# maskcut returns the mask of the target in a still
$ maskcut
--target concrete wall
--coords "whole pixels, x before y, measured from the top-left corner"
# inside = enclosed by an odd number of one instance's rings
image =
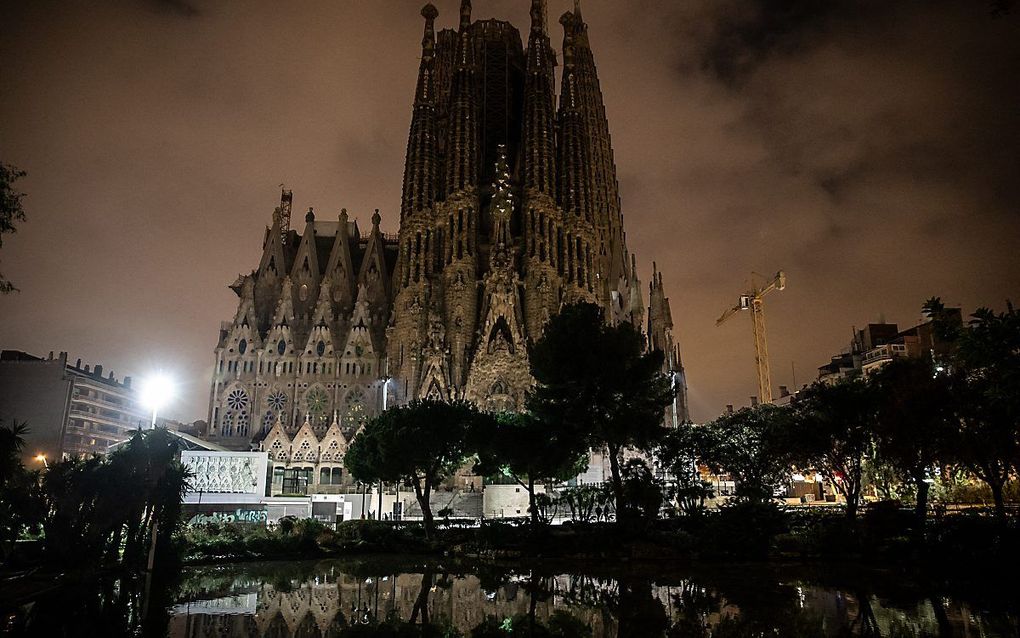
[[[66,355],[53,359],[31,360],[0,360],[0,421],[7,427],[13,422],[26,422],[29,431],[25,438],[26,443],[22,455],[22,462],[29,468],[34,468],[40,464],[33,458],[38,454],[45,454],[49,461],[59,460],[73,380],[65,373]]]
[[[483,492],[483,510],[485,518],[528,517],[529,499],[527,489],[518,485],[486,485]],[[544,494],[544,486],[536,486],[536,492]]]

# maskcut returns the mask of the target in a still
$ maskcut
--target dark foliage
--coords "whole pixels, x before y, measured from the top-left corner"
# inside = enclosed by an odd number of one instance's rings
[[[556,422],[543,422],[529,413],[501,413],[481,420],[473,433],[471,449],[476,450],[479,457],[473,472],[485,476],[509,476],[529,492],[529,517],[534,525],[540,521],[540,506],[535,484],[565,481],[583,472],[587,466],[587,447],[581,438],[573,436],[571,430]]]
[[[701,451],[699,455],[702,461],[716,472],[730,474],[737,482],[736,493],[739,498],[759,502],[771,501],[778,491],[788,484],[793,456],[789,436],[792,416],[789,410],[768,404],[764,404],[724,415],[704,426],[704,433],[700,438]]]
[[[430,503],[431,492],[442,480],[466,463],[471,454],[469,439],[482,420],[479,411],[471,403],[424,400],[389,409],[370,420],[352,443],[345,456],[345,464],[356,479],[367,482],[383,481],[392,483],[401,482],[412,487],[422,511],[426,533],[430,535],[436,530]]]
[[[560,423],[575,437],[596,449],[606,449],[610,464],[611,478],[618,519],[625,520],[630,514],[622,504],[623,478],[621,470],[623,449],[628,448],[651,451],[664,433],[661,425],[665,408],[672,401],[674,393],[670,379],[661,372],[664,354],[660,351],[644,352],[645,340],[641,332],[626,321],[614,326],[606,325],[601,308],[594,304],[581,303],[564,307],[546,326],[542,337],[529,347],[529,359],[536,386],[528,401],[529,410],[540,420],[547,423]]]
[[[834,384],[817,383],[800,393],[794,411],[789,439],[795,462],[804,470],[813,469],[824,475],[845,498],[847,519],[855,520],[862,493],[864,460],[873,448],[872,435],[878,407],[878,396],[874,387],[861,379],[847,379]]]
[[[3,235],[16,232],[18,222],[22,222],[26,219],[22,201],[24,194],[16,191],[14,185],[17,180],[26,176],[25,172],[13,166],[0,162],[0,248],[3,244]],[[17,291],[11,282],[0,273],[0,294],[6,294]]]

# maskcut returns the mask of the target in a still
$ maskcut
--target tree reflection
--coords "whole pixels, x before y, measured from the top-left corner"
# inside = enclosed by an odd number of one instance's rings
[[[651,580],[642,579],[623,579],[619,582],[617,614],[619,638],[654,637],[663,636],[669,624],[662,601],[653,596]]]

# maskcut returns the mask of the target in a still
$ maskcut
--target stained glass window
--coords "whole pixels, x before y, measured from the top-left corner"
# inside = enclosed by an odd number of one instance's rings
[[[329,407],[329,398],[325,391],[319,387],[314,387],[306,393],[305,398],[306,407],[310,416],[310,421],[324,421],[326,418],[326,413]]]

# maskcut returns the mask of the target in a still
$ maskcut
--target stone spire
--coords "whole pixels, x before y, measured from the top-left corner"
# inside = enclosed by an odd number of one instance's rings
[[[576,37],[574,15],[568,12],[561,19],[564,29],[563,55],[564,63],[559,113],[558,184],[558,202],[568,218],[578,217],[592,219],[591,198],[593,188],[587,139],[586,123],[583,116],[575,52]]]
[[[555,56],[550,45],[545,22],[545,0],[532,0],[531,27],[528,45],[524,95],[523,170],[525,189],[555,197],[554,98],[554,78]]]
[[[596,67],[589,39],[588,25],[584,23],[577,0],[571,19],[573,30],[573,60],[575,65],[576,89],[576,100],[586,126],[588,153],[593,182],[592,203],[598,246],[598,266],[601,281],[614,286],[622,278],[626,278],[628,268],[626,248],[623,233],[619,189],[609,127]]]
[[[665,296],[662,275],[653,261],[653,272],[649,287],[648,326],[647,333],[649,350],[662,350],[664,359],[662,371],[673,379],[677,399],[666,409],[665,424],[672,425],[689,420],[689,413],[687,405],[687,391],[685,375],[678,344],[673,331],[674,326],[672,318],[669,299]]]
[[[435,39],[434,22],[439,13],[432,4],[426,4],[421,12],[426,21],[422,43],[422,52],[405,163],[401,216],[401,220],[408,216],[431,208],[436,198],[437,174],[437,147],[435,59]]]
[[[470,14],[471,6],[469,0],[464,0],[461,7],[461,19],[450,98],[446,167],[446,197],[475,187],[478,176],[479,139],[475,49],[470,30]]]
[[[594,274],[595,261],[593,251],[594,237],[592,192],[594,188],[588,144],[588,133],[583,115],[575,52],[578,25],[576,16],[569,12],[562,16],[560,21],[564,28],[564,65],[558,122],[559,132],[557,153],[558,185],[558,202],[563,214],[564,242],[557,255],[559,271],[567,282],[575,286],[564,291],[564,301],[571,302],[582,300],[605,303],[601,295],[595,295],[596,281]]]

